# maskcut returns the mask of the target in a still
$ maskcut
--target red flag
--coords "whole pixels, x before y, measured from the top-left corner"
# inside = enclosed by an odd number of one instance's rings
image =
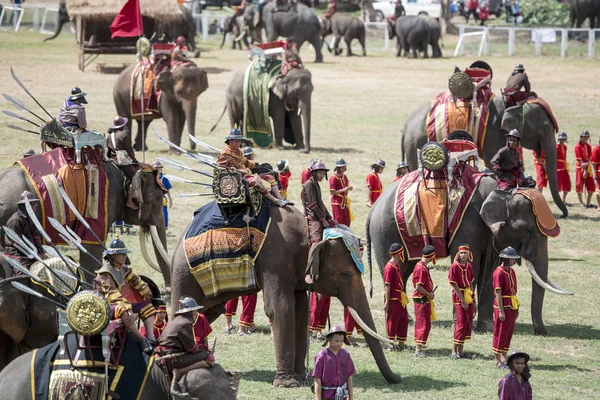
[[[113,21],[110,27],[112,33],[111,38],[118,37],[125,37],[140,36],[144,33],[143,29],[141,13],[139,4],[139,0],[127,0],[127,3],[122,8]]]

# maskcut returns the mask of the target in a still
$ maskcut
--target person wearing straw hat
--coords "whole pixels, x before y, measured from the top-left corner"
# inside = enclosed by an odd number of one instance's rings
[[[281,192],[282,198],[287,200],[287,191],[290,179],[292,175],[289,169],[289,164],[288,160],[279,160],[277,164],[277,169],[279,173],[279,180],[281,184]]]
[[[346,336],[346,332],[339,325],[332,327],[326,337],[323,347],[330,345],[319,352],[315,357],[315,362],[312,374],[315,383],[314,387],[315,399],[349,400],[353,400],[353,387],[352,378],[356,373],[355,367],[349,352],[342,348],[344,343],[349,346],[349,341]]]
[[[25,191],[20,194],[20,199],[17,203],[17,210],[10,217],[6,223],[7,227],[13,230],[16,234],[25,238],[35,245],[37,252],[44,257],[45,252],[42,243],[41,235],[35,225],[28,216],[25,205],[26,199],[29,200],[31,206],[34,212],[37,210],[39,201],[33,192]],[[3,252],[5,256],[16,258],[21,264],[27,268],[33,264],[35,260],[29,258],[26,254],[22,253],[6,235],[3,230],[0,230],[0,245],[4,248]]]
[[[264,174],[260,175],[261,178],[269,182],[271,186],[270,191],[262,185],[259,178],[251,173],[257,167],[257,163],[254,159],[250,160],[244,156],[241,145],[245,138],[240,130],[236,125],[225,139],[225,147],[217,159],[217,163],[219,167],[235,170],[243,174],[250,187],[254,187],[261,195],[275,204],[280,207],[293,206],[292,202],[283,199],[280,194],[277,182],[272,175]]]
[[[515,323],[519,313],[518,309],[520,304],[516,296],[517,292],[517,280],[515,272],[512,266],[516,264],[517,260],[520,258],[515,249],[511,247],[507,247],[498,255],[502,260],[502,265],[498,266],[495,270],[492,277],[492,281],[494,289],[494,320],[492,350],[493,350],[497,367],[501,369],[508,369],[506,355],[509,349],[514,330]]]
[[[599,144],[594,147],[590,159],[593,169],[593,175],[597,185],[596,198],[598,205],[597,210],[600,211],[600,140]]]
[[[408,297],[405,291],[405,286],[402,278],[401,263],[405,261],[404,248],[400,243],[393,243],[389,248],[390,259],[385,266],[383,271],[385,285],[384,300],[384,309],[386,317],[386,324],[388,339],[393,341],[398,340],[398,345],[394,348],[399,351],[404,350],[405,344],[407,338],[408,322],[408,314],[406,308],[409,301]]]
[[[367,206],[371,207],[379,197],[383,190],[382,182],[379,176],[383,171],[386,165],[384,160],[380,159],[377,162],[371,165],[372,171],[367,175],[366,180],[366,184],[369,189]]]
[[[452,300],[454,304],[455,313],[456,317],[451,358],[456,359],[464,357],[464,346],[465,340],[471,339],[472,323],[476,310],[476,305],[473,288],[474,275],[472,265],[473,257],[468,244],[464,244],[459,246],[453,263],[451,264],[448,275],[448,280],[452,288]]]
[[[588,142],[590,138],[590,134],[586,129],[581,133],[579,142],[575,145],[574,150],[576,161],[576,191],[581,208],[590,208],[592,195],[595,191],[595,183],[594,183],[592,166],[590,160],[592,149],[591,145]],[[583,195],[584,185],[587,192],[587,201],[585,204],[582,197]]]
[[[205,344],[205,337],[201,338],[203,344],[198,344],[197,338],[195,338],[193,326],[199,315],[198,311],[204,307],[199,306],[193,298],[188,296],[181,296],[178,302],[178,308],[173,319],[167,326],[158,340],[155,352],[158,364],[166,365],[167,369],[173,374],[173,382],[177,382],[181,377],[191,370],[201,368],[211,368],[215,360]]]
[[[428,264],[433,263],[435,266],[436,260],[435,248],[431,245],[426,245],[422,251],[422,258],[415,266],[412,277],[412,280],[415,290],[412,296],[414,304],[415,316],[415,323],[414,334],[416,347],[415,350],[415,356],[420,358],[426,355],[421,349],[426,345],[431,328],[431,321],[436,319],[434,302],[435,294],[434,284],[430,274]]]
[[[348,192],[353,190],[353,186],[349,184],[349,180],[345,173],[348,164],[341,158],[337,160],[334,172],[329,180],[329,184],[333,217],[338,223],[350,227],[351,222],[353,219],[352,213],[350,208],[351,202],[348,196]]]
[[[410,169],[407,163],[403,161],[399,162],[396,171],[396,175],[393,180],[392,182],[397,182],[395,181],[399,180],[410,171]]]
[[[59,121],[66,129],[84,131],[87,127],[86,113],[84,104],[88,103],[85,97],[88,93],[84,93],[79,87],[73,87],[71,94],[64,102],[59,114]]]
[[[567,146],[566,144],[568,137],[566,132],[561,132],[558,136],[558,142],[556,146],[557,156],[557,175],[558,191],[563,193],[562,197],[563,203],[567,206],[571,206],[566,201],[566,196],[571,190],[571,180],[569,174],[569,165],[567,161]]]
[[[530,376],[531,376],[528,364],[530,357],[527,353],[519,351],[512,351],[507,360],[507,364],[510,372],[499,381],[498,388],[498,394],[499,400],[532,400],[532,388],[529,382]]]
[[[154,319],[154,324],[153,329],[154,337],[158,339],[168,324],[168,318],[166,305],[161,301],[157,308],[156,307],[157,312]],[[140,329],[140,333],[144,336],[146,336],[146,328],[144,324]]]

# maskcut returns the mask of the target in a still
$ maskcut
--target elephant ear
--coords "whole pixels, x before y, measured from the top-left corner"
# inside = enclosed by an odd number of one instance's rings
[[[494,190],[488,196],[481,207],[480,215],[483,220],[490,229],[494,237],[498,237],[500,228],[505,225],[508,212],[508,202],[511,193],[501,194]]]
[[[285,98],[287,94],[288,88],[287,84],[285,81],[284,77],[280,77],[275,78],[272,82],[271,81],[270,88],[272,91],[279,99],[283,101]]]
[[[321,253],[326,245],[328,240],[324,240],[316,245],[311,247],[309,254],[307,267],[304,275],[310,275],[315,277],[314,280],[318,279],[321,257]]]
[[[156,87],[160,90],[165,92],[172,93],[173,91],[173,76],[171,72],[169,71],[163,71],[165,72],[161,72],[157,78],[156,83]]]
[[[502,116],[501,129],[507,132],[513,129],[517,129],[522,135],[525,133],[523,127],[523,106],[514,106],[512,107],[506,108]]]

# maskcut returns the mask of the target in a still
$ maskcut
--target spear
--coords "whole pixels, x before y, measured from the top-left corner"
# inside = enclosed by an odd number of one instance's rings
[[[172,148],[186,155],[187,156],[192,158],[211,167],[212,168],[218,168],[218,167],[214,162],[210,162],[203,159],[202,158],[191,153],[174,144],[159,134],[156,130],[152,129],[153,132],[157,138],[168,145]]]
[[[15,125],[10,124],[6,124],[6,126],[12,129],[21,131],[35,134],[39,135],[41,133],[34,131],[25,129]]]
[[[102,266],[102,262],[81,245],[81,239],[73,230],[68,227],[62,225],[55,219],[51,217],[46,218],[54,228],[58,232],[60,237],[67,243],[76,248],[87,255],[95,261],[98,265]]]
[[[32,121],[27,118],[21,116],[11,111],[7,110],[2,110],[2,114],[3,112],[4,114],[23,121],[28,122],[33,125],[39,128],[40,126],[40,124],[38,124]]]
[[[18,282],[11,282],[11,283],[15,288],[24,292],[30,295],[32,295],[39,298],[44,299],[54,304],[59,308],[63,310],[66,310],[66,306],[43,295],[37,292]]]
[[[47,289],[54,293],[55,297],[57,295],[63,298],[68,301],[70,299],[64,295],[51,285],[50,285],[43,281],[38,277],[15,260],[9,257],[4,258],[10,266],[19,271],[41,285],[42,286]]]
[[[34,244],[30,242],[25,236],[20,237],[10,228],[4,225],[3,229],[7,237],[12,241],[14,246],[22,253],[26,255],[29,259],[34,259],[39,262],[43,265],[62,283],[70,290],[75,294],[75,289],[65,281],[61,277],[57,275],[56,271],[44,262],[42,258],[38,255],[37,250]]]
[[[79,212],[65,191],[63,187],[59,185],[58,188],[61,196],[69,208],[84,227],[89,230],[97,241],[104,249],[106,251],[108,250],[106,246],[102,240],[98,236],[85,219]]]
[[[45,123],[47,122],[32,111],[27,108],[26,107],[24,103],[18,99],[11,96],[3,93],[2,95],[4,96],[7,101],[8,101],[16,107],[21,110],[27,111],[28,112],[39,119],[43,122]]]
[[[211,188],[215,187],[211,184],[208,184],[200,182],[198,182],[182,178],[172,175],[163,175],[168,179],[177,182],[185,183],[190,184],[195,184]]]
[[[32,207],[28,198],[25,198],[25,207],[28,215],[30,219],[34,224],[40,233],[44,238],[49,245],[56,250],[59,256],[69,269],[72,274],[76,277],[78,276],[71,267],[70,263],[66,259],[58,250],[50,237],[44,229],[37,217]],[[95,275],[88,271],[83,268],[80,269],[95,279]],[[78,282],[83,285],[83,282],[77,277]]]
[[[213,178],[213,175],[203,171],[191,168],[184,164],[176,162],[172,160],[161,158],[157,158],[157,160],[161,162],[174,167],[180,170],[186,170],[194,172],[208,177]]]
[[[201,141],[194,136],[188,133],[189,138],[195,143],[207,149],[214,151],[214,152],[219,153],[222,151],[208,144]]]
[[[177,194],[176,197],[181,198],[195,197],[206,196],[212,196],[215,194],[211,193],[198,193],[194,194],[186,193],[184,194]]]
[[[24,85],[16,75],[12,67],[10,69],[13,78],[21,87],[42,109],[52,120],[56,120],[55,119],[35,98]]]

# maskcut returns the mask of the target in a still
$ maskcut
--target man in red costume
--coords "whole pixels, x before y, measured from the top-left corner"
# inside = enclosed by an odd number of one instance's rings
[[[561,132],[558,136],[558,142],[560,142],[556,145],[557,157],[557,175],[558,191],[563,193],[562,198],[564,204],[570,206],[566,202],[566,198],[567,194],[571,191],[571,180],[569,174],[569,166],[567,160],[567,147],[566,143],[568,138],[566,132]]]
[[[254,324],[254,317],[257,301],[257,293],[246,296],[241,296],[242,302],[242,312],[240,316],[238,330],[238,336],[247,336],[256,331],[256,328]],[[232,322],[232,318],[236,313],[239,299],[237,297],[226,302],[225,308],[226,326],[225,333],[228,335],[233,327]]]
[[[580,134],[580,141],[575,145],[574,150],[576,161],[576,191],[581,208],[592,208],[591,199],[595,189],[592,166],[590,160],[592,149],[591,145],[588,143],[590,136],[589,131],[585,130]],[[583,193],[584,185],[587,192],[587,202],[583,203]]]
[[[434,300],[435,296],[434,290],[434,285],[429,270],[428,264],[432,262],[435,266],[435,247],[428,245],[422,249],[422,258],[416,265],[413,272],[412,280],[415,290],[412,296],[414,304],[415,314],[415,323],[414,334],[416,347],[415,352],[415,356],[420,358],[425,357],[425,353],[422,351],[422,347],[426,345],[431,327],[431,321],[436,320]]]
[[[282,198],[287,200],[287,191],[290,179],[292,175],[289,169],[289,164],[288,160],[280,160],[277,164],[277,169],[279,173],[279,180],[281,184],[281,191]]]
[[[540,155],[538,155],[535,150],[532,151],[534,158],[534,164],[536,172],[536,187],[541,193],[547,185],[547,180],[546,161],[544,152],[540,149]]]
[[[600,211],[600,141],[599,144],[594,147],[590,158],[590,162],[592,163],[594,179],[596,181],[597,185],[596,197],[598,205],[597,211]]]
[[[166,327],[168,323],[168,318],[166,305],[162,304],[155,308],[157,312],[155,316],[154,322],[154,326],[153,330],[155,339],[158,339]],[[146,336],[146,327],[143,325],[140,330],[141,336]]]
[[[301,176],[301,184],[303,185],[310,179],[311,175],[311,169],[312,165],[316,163],[316,162],[320,162],[320,160],[316,158],[310,160],[309,167],[308,167],[302,171]]]
[[[325,13],[321,16],[326,19],[330,19],[337,11],[337,4],[335,0],[329,0]]]
[[[346,162],[340,158],[336,163],[334,173],[329,180],[329,184],[333,217],[338,223],[350,227],[351,221],[350,199],[348,197],[348,192],[354,189],[349,183],[348,177],[344,174],[347,168]]]
[[[313,291],[311,294],[310,313],[309,330],[315,333],[315,337],[319,340],[322,336],[322,330],[325,329],[329,313],[330,307],[330,297]]]
[[[523,164],[521,158],[517,149],[520,143],[521,137],[520,133],[515,128],[506,135],[507,139],[507,143],[505,147],[499,149],[490,162],[492,169],[496,175],[499,190],[509,190],[518,186],[523,187],[535,187],[535,181],[529,178],[525,178]]]
[[[468,244],[459,246],[455,261],[451,264],[448,276],[448,280],[452,288],[452,299],[454,306],[456,318],[453,345],[451,358],[456,359],[464,357],[464,346],[465,340],[471,339],[472,323],[476,310],[476,304],[474,296],[473,287],[474,273],[470,262],[473,258]]]
[[[384,309],[386,316],[386,324],[388,339],[393,341],[398,340],[397,351],[403,351],[407,337],[408,321],[408,315],[406,307],[409,301],[408,297],[405,291],[405,286],[402,277],[401,262],[404,262],[404,249],[402,245],[398,243],[393,243],[389,249],[390,259],[384,268],[384,281],[385,285],[384,300]]]
[[[375,163],[371,165],[372,171],[367,175],[366,180],[366,184],[368,188],[369,192],[368,197],[368,206],[371,207],[379,197],[383,190],[382,182],[379,176],[383,171],[385,167],[385,161],[380,159]]]
[[[297,47],[293,37],[289,37],[286,42],[283,48],[284,48],[282,55],[281,74],[286,75],[290,70],[294,68],[298,68],[302,69],[303,65],[302,60],[297,49]]]
[[[517,292],[517,281],[513,266],[520,257],[512,247],[507,247],[499,255],[503,262],[503,264],[497,267],[493,274],[492,281],[494,289],[494,322],[492,348],[495,358],[497,367],[501,369],[508,369],[506,355],[509,349],[514,330],[515,323],[519,313],[519,302],[516,296]]]

